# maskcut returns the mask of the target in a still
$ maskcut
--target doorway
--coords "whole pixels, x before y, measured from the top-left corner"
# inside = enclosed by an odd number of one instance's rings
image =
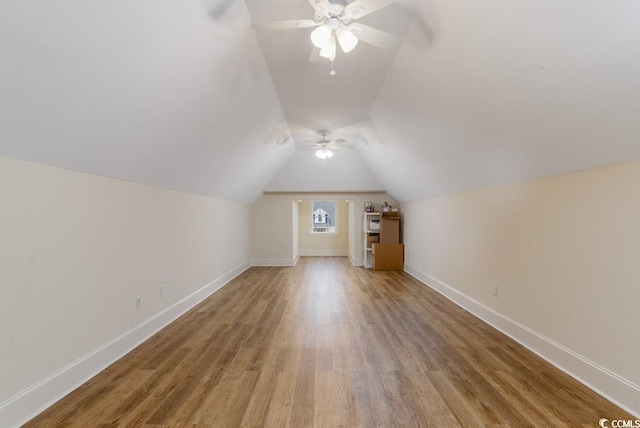
[[[330,256],[341,257],[348,256],[353,260],[354,252],[354,225],[355,213],[353,200],[339,199],[304,199],[297,201],[297,212],[293,219],[299,224],[293,225],[298,239],[294,241],[294,247],[297,242],[298,256]]]

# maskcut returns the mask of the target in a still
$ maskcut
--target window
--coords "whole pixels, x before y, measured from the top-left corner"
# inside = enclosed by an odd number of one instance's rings
[[[337,231],[337,205],[336,201],[330,200],[314,200],[311,204],[311,232],[317,234],[335,234]]]

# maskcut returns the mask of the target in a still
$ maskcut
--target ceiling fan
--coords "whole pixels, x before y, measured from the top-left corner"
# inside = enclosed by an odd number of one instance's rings
[[[309,141],[305,141],[312,144],[308,145],[304,145],[300,146],[301,149],[310,150],[316,150],[315,155],[321,159],[327,159],[332,157],[333,153],[331,149],[338,150],[344,150],[348,148],[342,145],[347,141],[343,139],[327,140],[327,136],[330,131],[322,130],[318,132],[322,137],[321,140],[313,142]]]
[[[316,48],[309,59],[313,60],[316,55],[334,61],[337,51],[337,44],[346,53],[352,51],[360,41],[385,49],[390,49],[397,43],[397,37],[391,34],[363,24],[351,22],[381,9],[399,0],[356,0],[349,3],[345,0],[308,0],[314,11],[314,19],[285,20],[251,24],[254,29],[275,30],[317,27],[310,34],[311,41]]]

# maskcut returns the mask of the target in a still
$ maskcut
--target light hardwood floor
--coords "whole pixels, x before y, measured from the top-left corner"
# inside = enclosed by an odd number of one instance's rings
[[[252,268],[113,365],[27,424],[26,427],[63,426],[91,427],[140,426],[169,427],[193,426],[230,427],[427,427],[542,427],[597,426],[599,419],[634,419],[629,415],[403,272],[378,272],[352,267],[346,258],[302,258],[294,268]]]

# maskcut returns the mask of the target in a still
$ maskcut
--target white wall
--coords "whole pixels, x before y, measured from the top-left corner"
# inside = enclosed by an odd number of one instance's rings
[[[380,204],[386,201],[393,205],[397,203],[386,193],[376,192],[374,193],[267,193],[251,207],[251,260],[253,265],[260,266],[290,266],[295,264],[293,230],[292,225],[294,221],[291,206],[291,201],[308,199],[312,198],[322,199],[348,200],[353,201],[355,213],[354,232],[355,239],[354,246],[354,253],[356,257],[350,260],[355,265],[361,265],[362,241],[362,226],[361,215],[363,211],[365,201],[371,201]]]
[[[445,196],[403,204],[406,270],[525,344],[635,414],[640,414],[640,319],[638,307],[640,294],[640,161],[503,186]],[[493,283],[498,285],[498,297],[492,297]]]
[[[12,426],[24,421],[72,389],[246,268],[249,260],[249,205],[221,200],[0,157],[0,338],[2,353],[0,373],[0,426]],[[142,308],[135,308],[135,296],[142,297]],[[160,284],[166,287],[165,296],[160,297]]]
[[[297,212],[292,206],[292,201],[300,198],[292,197],[276,198],[262,196],[256,203],[252,205],[250,213],[251,220],[250,224],[251,228],[250,252],[253,265],[278,266],[276,265],[293,266],[298,255],[294,248],[294,229],[297,230],[297,221],[295,221],[293,212]]]
[[[348,203],[344,200],[336,200],[337,216],[337,229],[335,234],[315,234],[311,233],[312,208],[311,209],[312,200],[304,200],[299,206],[299,234],[300,256],[347,256],[349,252],[348,234],[350,229],[349,220]]]
[[[356,260],[355,243],[355,227],[350,227],[348,233],[348,255],[351,261]],[[357,220],[355,201],[353,200],[347,200],[348,206],[348,219],[349,225],[354,225]],[[362,209],[361,207],[359,213],[361,213]]]
[[[292,220],[293,248],[292,246],[293,254],[293,260],[297,260],[299,256],[300,247],[299,242],[300,238],[299,227],[299,217],[300,205],[302,201],[298,200],[292,200]]]

